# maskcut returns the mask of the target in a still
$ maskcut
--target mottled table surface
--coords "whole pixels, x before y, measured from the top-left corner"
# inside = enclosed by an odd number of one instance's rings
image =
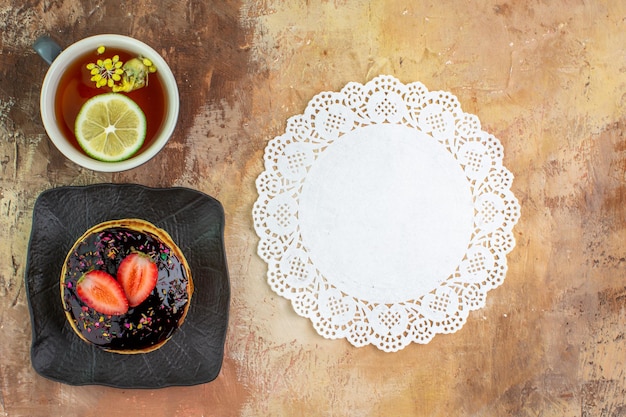
[[[487,416],[626,416],[626,139],[624,135],[626,100],[626,1],[531,0],[419,1],[310,0],[150,1],[0,0],[0,254],[0,416]],[[317,334],[309,321],[296,315],[288,301],[273,293],[266,281],[266,265],[257,255],[251,211],[257,195],[254,180],[263,170],[263,150],[268,141],[284,131],[287,118],[302,113],[310,99],[320,91],[337,91],[350,81],[365,82],[380,74],[391,74],[403,82],[421,81],[429,90],[446,90],[457,96],[464,111],[479,116],[483,129],[499,138],[504,148],[504,164],[516,176],[512,188],[521,205],[521,217],[514,230],[517,247],[508,255],[508,273],[504,284],[489,293],[485,308],[471,313],[465,326],[454,334],[438,335],[427,345],[412,344],[398,353],[385,353],[373,347],[355,348],[344,340],[326,340]],[[41,192],[57,186],[105,183],[138,183],[154,187],[186,186],[220,199],[226,212],[226,244],[232,291],[230,318],[223,368],[215,381],[203,385],[152,390],[134,390],[89,386],[75,387],[47,380],[33,370],[29,357],[31,334],[24,276],[34,201]],[[31,49],[32,40],[46,33],[65,46],[88,35],[112,32],[131,35],[153,46],[169,63],[178,81],[181,97],[180,119],[173,138],[157,157],[137,169],[117,174],[96,173],[68,162],[48,140],[39,115],[39,91],[47,66]]]

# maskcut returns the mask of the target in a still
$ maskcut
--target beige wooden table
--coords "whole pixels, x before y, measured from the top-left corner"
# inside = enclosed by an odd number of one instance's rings
[[[0,293],[0,416],[532,416],[626,416],[626,2],[620,0],[490,1],[241,0],[223,1],[86,1],[0,0]],[[257,237],[252,226],[251,208],[257,196],[254,181],[263,168],[262,155],[267,141],[283,132],[288,117],[302,113],[309,100],[320,91],[337,91],[349,81],[365,82],[380,74],[392,74],[403,82],[421,81],[430,90],[448,90],[459,98],[464,111],[479,116],[483,129],[499,138],[505,149],[504,163],[516,177],[512,188],[522,207],[522,217],[514,230],[517,246],[508,258],[509,270],[504,284],[489,293],[486,308],[471,313],[466,325],[454,335],[438,335],[429,345],[413,345],[390,355],[371,346],[357,349],[345,341],[320,338],[307,320],[295,315],[288,301],[274,294],[265,281],[266,266],[256,254]],[[133,182],[155,187],[182,186],[194,188],[220,199],[226,211],[226,244],[232,288],[231,314],[223,368],[216,381],[204,385],[153,390],[124,390],[94,386],[74,387],[46,380],[35,373],[29,359],[31,331],[23,278],[34,203],[39,193],[54,186]],[[51,144],[40,121],[38,95],[46,67],[29,45],[39,35],[48,33],[64,45],[94,33],[126,33],[149,43],[165,56],[178,80],[181,97],[181,116],[173,139],[157,157],[142,167],[119,174],[94,173],[68,162]]]

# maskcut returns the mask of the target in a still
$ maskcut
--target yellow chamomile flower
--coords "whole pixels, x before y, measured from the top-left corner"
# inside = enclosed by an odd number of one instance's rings
[[[119,56],[116,55],[111,58],[101,59],[97,59],[95,63],[90,63],[85,66],[90,71],[91,77],[91,81],[95,82],[97,89],[106,86],[112,89],[113,92],[129,92],[143,87],[148,84],[148,74],[157,72],[157,68],[150,59],[142,57],[133,58],[125,63],[119,60]],[[99,46],[96,51],[97,55],[102,55],[106,49],[104,46]]]
[[[117,82],[121,80],[121,75],[124,71],[122,68],[123,62],[119,60],[119,56],[116,55],[111,58],[103,59],[105,60],[99,59],[94,63],[89,63],[86,67],[92,76],[90,80],[95,82],[98,88],[105,86],[112,88],[115,84]],[[104,51],[104,47],[101,47],[97,49],[100,54],[100,50]]]

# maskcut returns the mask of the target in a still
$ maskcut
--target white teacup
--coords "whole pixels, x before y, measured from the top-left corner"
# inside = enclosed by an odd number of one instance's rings
[[[43,81],[40,98],[40,111],[45,129],[49,137],[59,151],[76,164],[95,171],[108,172],[118,172],[134,168],[146,162],[155,156],[165,145],[171,136],[177,123],[179,108],[179,94],[175,79],[169,67],[163,58],[151,47],[140,41],[126,36],[114,34],[101,34],[82,39],[62,50],[48,38],[39,38],[33,47],[41,57],[51,64]],[[118,48],[149,59],[157,68],[166,96],[166,107],[162,124],[149,146],[128,159],[117,162],[105,162],[94,159],[77,149],[60,129],[57,122],[63,115],[56,115],[55,104],[58,88],[65,70],[76,60],[103,45],[108,48]]]

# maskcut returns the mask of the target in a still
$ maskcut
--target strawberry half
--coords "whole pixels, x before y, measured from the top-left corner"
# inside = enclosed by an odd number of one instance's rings
[[[118,315],[125,314],[128,310],[128,302],[120,285],[113,276],[104,271],[94,270],[84,274],[77,282],[77,293],[84,303],[98,312],[107,315]]]
[[[135,307],[142,303],[151,293],[156,286],[158,275],[158,270],[157,266],[148,255],[135,252],[125,257],[120,264],[117,273],[117,280],[121,285],[128,300],[130,307]]]

